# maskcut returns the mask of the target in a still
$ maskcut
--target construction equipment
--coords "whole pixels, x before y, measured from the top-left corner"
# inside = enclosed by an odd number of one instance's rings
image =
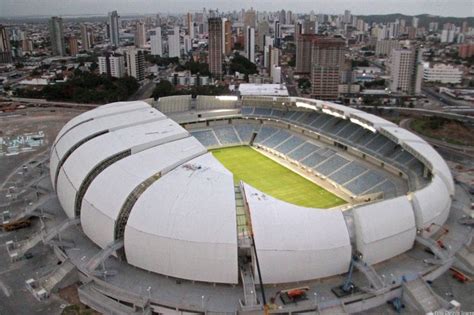
[[[446,247],[442,239],[443,239],[443,237],[449,233],[449,229],[446,228],[438,224],[434,223],[431,224],[431,225],[426,228],[425,229],[426,232],[431,232],[432,225],[433,226],[438,226],[442,231],[442,233],[441,233],[436,241],[436,242],[439,248],[446,249]]]
[[[309,287],[297,287],[299,288],[294,288],[287,290],[280,291],[280,298],[283,303],[284,304],[295,303],[299,301],[306,300],[307,298],[306,293],[309,289]]]
[[[449,269],[453,272],[452,277],[462,283],[471,282],[473,279],[469,276],[464,273],[460,270],[454,267],[452,267]]]
[[[358,259],[357,256],[353,256],[353,257],[350,264],[348,273],[346,278],[343,284],[340,286],[333,288],[332,287],[332,292],[338,297],[343,297],[358,292],[359,290],[354,284],[352,280],[352,278],[354,267],[355,261]]]

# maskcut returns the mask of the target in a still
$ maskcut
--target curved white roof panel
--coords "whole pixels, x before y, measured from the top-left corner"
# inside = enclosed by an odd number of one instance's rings
[[[113,115],[117,114],[131,111],[142,108],[151,108],[150,105],[142,101],[134,101],[132,102],[119,102],[103,105],[89,111],[83,113],[77,116],[72,119],[61,129],[56,138],[55,143],[66,133],[73,128],[77,126],[90,120]]]
[[[72,153],[70,157],[65,162],[59,174],[57,189],[59,199],[65,211],[69,217],[74,217],[74,211],[75,195],[90,172],[99,164],[117,154],[130,150],[131,154],[171,141],[181,139],[188,136],[189,133],[170,119],[166,119],[121,129],[110,132],[85,143]],[[74,198],[68,198],[73,194]]]
[[[191,137],[170,142],[148,149],[125,158],[113,164],[98,175],[91,184],[84,197],[81,209],[81,222],[84,232],[99,246],[104,247],[114,241],[114,234],[115,222],[125,202],[135,188],[152,176],[159,173],[161,176],[179,165],[207,152],[197,139]],[[104,196],[115,196],[112,198],[104,198]]]
[[[70,150],[89,137],[105,131],[114,131],[114,130],[128,127],[139,124],[142,124],[166,118],[166,117],[155,109],[150,107],[148,108],[141,108],[128,112],[123,113],[123,112],[110,116],[102,117],[88,121],[82,124],[80,128],[74,128],[65,134],[53,145],[52,149],[53,153],[50,165],[50,171],[53,185],[54,185],[58,164],[68,152]]]
[[[400,254],[412,248],[416,234],[415,218],[411,204],[406,196],[396,198],[362,206],[353,210],[357,249],[363,256],[364,263],[373,264],[383,261]]]
[[[351,258],[351,246],[348,231],[341,210],[332,211],[300,207],[265,195],[249,185],[245,185],[245,194],[250,211],[253,234],[259,263],[262,274],[262,279],[265,284],[274,283],[284,283],[302,281],[325,277],[347,272]]]
[[[233,175],[219,163],[209,152],[182,165],[165,175],[149,187],[141,196],[132,209],[125,231],[125,253],[129,263],[141,268],[172,276],[191,280],[221,283],[238,283],[236,214]]]
[[[451,195],[454,195],[454,184],[451,172],[445,161],[435,149],[423,139],[405,129],[398,127],[383,127],[382,129],[386,132],[397,138],[400,144],[410,149],[410,151],[414,151],[430,164],[428,166],[433,174],[437,174],[441,176]]]
[[[438,229],[440,225],[443,225],[447,218],[451,207],[451,199],[447,190],[447,188],[442,179],[438,176],[434,176],[431,183],[421,190],[412,193],[412,202],[416,220],[417,228],[424,230],[424,235],[431,235]]]

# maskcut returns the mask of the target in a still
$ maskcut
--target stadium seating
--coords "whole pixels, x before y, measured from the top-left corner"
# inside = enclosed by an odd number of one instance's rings
[[[277,146],[289,138],[291,135],[287,132],[283,130],[279,130],[279,131],[261,143],[261,144],[267,146],[265,147],[273,148]]]
[[[315,151],[320,149],[320,147],[316,145],[309,142],[305,142],[298,150],[295,150],[288,155],[291,159],[298,161],[299,161],[307,156],[311,153]]]
[[[255,140],[255,143],[261,143],[272,135],[278,131],[278,129],[273,127],[267,126],[262,126],[260,130],[258,131],[257,136]]]
[[[343,186],[352,192],[357,195],[359,195],[379,184],[386,179],[376,171],[371,170],[357,177]]]
[[[229,126],[218,126],[214,127],[214,131],[221,144],[223,145],[240,144],[240,140],[235,131],[233,126]]]
[[[236,124],[238,125],[234,125],[234,127],[243,143],[249,143],[251,139],[253,132],[255,132],[256,126],[248,124]]]
[[[217,146],[219,145],[219,143],[213,131],[214,130],[195,130],[197,131],[192,131],[191,134],[206,147]]]
[[[335,154],[335,155],[325,162],[319,165],[315,168],[316,171],[321,174],[326,176],[332,173],[350,162],[350,161],[341,156],[337,154]]]
[[[292,136],[284,142],[277,146],[275,149],[284,154],[286,154],[294,149],[306,141],[300,137],[296,136]]]
[[[337,183],[341,185],[343,185],[349,181],[360,175],[365,172],[369,170],[361,164],[355,161],[353,161],[334,173],[329,176],[330,179]]]

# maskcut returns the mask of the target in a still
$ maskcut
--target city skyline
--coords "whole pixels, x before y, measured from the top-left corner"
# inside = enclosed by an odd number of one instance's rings
[[[34,2],[23,0],[18,1],[4,0],[0,4],[0,16],[4,17],[70,15],[106,15],[108,11],[116,10],[124,14],[148,14],[152,11],[164,13],[184,13],[190,11],[200,11],[204,6],[208,9],[218,9],[222,11],[228,11],[253,8],[260,11],[272,11],[289,8],[296,13],[308,13],[312,10],[317,13],[334,14],[339,14],[345,10],[351,10],[354,15],[390,14],[399,13],[409,15],[429,14],[433,15],[459,17],[468,17],[474,15],[474,8],[472,1],[466,0],[443,1],[445,0],[391,1],[361,0],[357,1],[339,0],[328,1],[324,0],[319,2],[304,0],[295,3],[285,0],[279,0],[271,1],[265,0],[257,2],[246,0],[236,2],[225,0],[214,0],[202,2],[188,0],[180,1],[172,1],[166,0],[158,2],[153,0],[139,0],[134,2],[133,6],[126,0],[113,1],[109,0],[98,2],[90,0],[65,1],[49,0]]]

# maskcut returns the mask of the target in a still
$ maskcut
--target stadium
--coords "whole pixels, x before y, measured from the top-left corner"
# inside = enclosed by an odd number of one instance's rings
[[[454,194],[454,184],[449,168],[441,156],[421,138],[389,121],[353,108],[329,102],[295,97],[238,96],[173,96],[160,98],[155,106],[139,101],[108,104],[81,114],[67,123],[59,133],[51,149],[50,168],[51,182],[67,217],[66,224],[79,224],[83,236],[78,250],[67,249],[62,253],[78,267],[82,282],[89,285],[80,290],[81,301],[99,310],[117,313],[134,311],[200,313],[231,313],[263,310],[265,305],[274,305],[272,312],[350,312],[373,308],[397,297],[410,276],[415,283],[418,275],[438,277],[449,257],[439,251],[431,236],[440,232],[449,215]],[[430,248],[434,256],[425,256],[401,263],[404,252],[412,251],[417,243]],[[133,282],[154,277],[158,285],[129,289]],[[294,287],[306,298],[298,304],[284,302],[297,297]],[[380,272],[391,274],[391,281],[385,281]],[[449,305],[437,301],[439,309],[449,309]],[[427,267],[425,257],[437,261]],[[111,298],[106,304],[98,295]],[[151,290],[161,293],[152,298]],[[103,289],[90,288],[94,283]],[[354,269],[360,271],[352,279]]]

